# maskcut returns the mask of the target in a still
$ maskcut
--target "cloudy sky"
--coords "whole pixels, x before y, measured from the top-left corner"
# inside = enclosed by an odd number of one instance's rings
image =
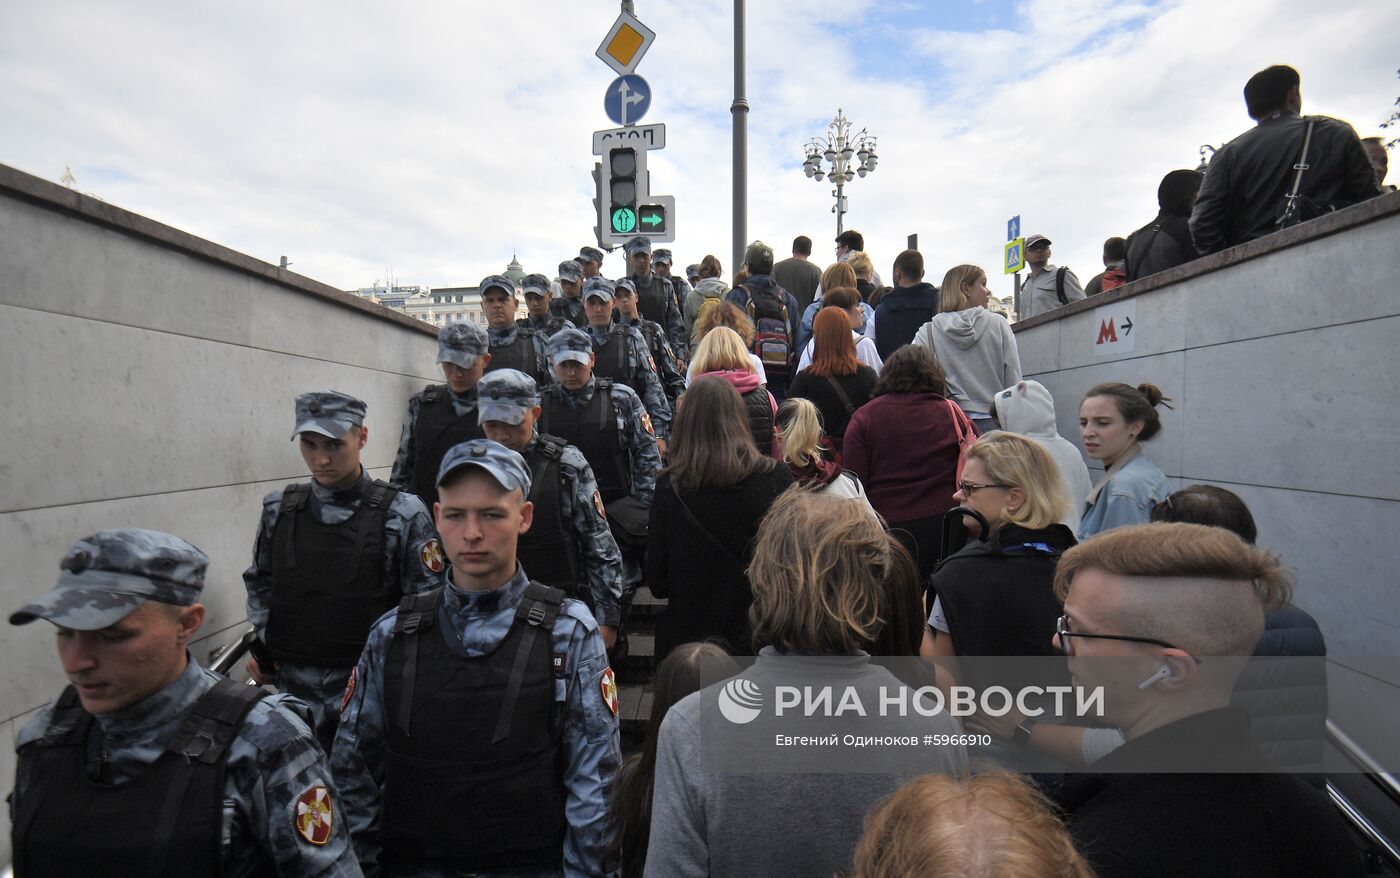
[[[519,0],[515,2],[202,2],[4,0],[0,13],[0,161],[56,182],[69,166],[81,191],[269,262],[286,253],[296,271],[347,290],[385,279],[435,286],[472,284],[518,255],[527,270],[548,273],[592,239],[591,131],[610,127],[601,102],[614,73],[593,55],[619,9],[616,0]],[[1052,236],[1056,263],[1071,265],[1084,280],[1097,271],[1102,239],[1131,231],[1155,215],[1155,186],[1166,170],[1196,166],[1198,145],[1226,141],[1249,126],[1240,91],[1251,72],[1283,62],[1302,71],[1305,110],[1345,118],[1364,136],[1376,133],[1400,91],[1400,4],[1389,0],[1168,0],[1136,3],[1105,0],[749,1],[749,238],[763,238],[784,256],[793,235],[810,234],[823,265],[832,257],[831,186],[804,178],[802,144],[823,131],[837,109],[881,139],[879,170],[850,186],[847,226],[861,230],[881,273],[915,232],[935,283],[949,266],[970,260],[989,268],[998,295],[1011,291],[997,269],[1008,216],[1022,215],[1024,232]],[[713,251],[730,271],[732,18],[730,5],[636,0],[637,13],[659,36],[637,72],[649,79],[655,99],[643,123],[665,122],[669,145],[649,158],[654,191],[677,198],[677,258],[685,264]],[[604,271],[622,274],[622,257],[611,255]]]

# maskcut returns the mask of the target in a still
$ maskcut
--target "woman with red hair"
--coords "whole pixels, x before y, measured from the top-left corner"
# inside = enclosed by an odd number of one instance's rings
[[[819,311],[813,322],[812,363],[798,374],[789,387],[789,397],[809,399],[819,411],[832,447],[839,452],[842,448],[846,427],[854,413],[868,401],[878,378],[877,371],[859,360],[848,310],[837,306],[826,306]],[[840,291],[832,291],[827,298],[834,297]]]

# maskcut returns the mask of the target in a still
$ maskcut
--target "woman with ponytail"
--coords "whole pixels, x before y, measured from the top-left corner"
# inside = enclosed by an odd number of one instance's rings
[[[1112,381],[1091,387],[1081,404],[1079,422],[1083,444],[1089,458],[1102,461],[1106,471],[1088,495],[1078,535],[1081,541],[1103,531],[1126,525],[1147,523],[1154,505],[1168,495],[1166,476],[1142,451],[1141,444],[1155,436],[1161,428],[1157,407],[1170,402],[1152,383],[1135,387]]]

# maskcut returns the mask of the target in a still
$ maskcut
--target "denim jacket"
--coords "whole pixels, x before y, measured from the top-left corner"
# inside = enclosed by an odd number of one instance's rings
[[[1090,493],[1077,536],[1082,541],[1098,533],[1121,526],[1147,523],[1153,505],[1168,496],[1167,478],[1158,466],[1142,453],[1139,445],[1124,459],[1114,464]]]

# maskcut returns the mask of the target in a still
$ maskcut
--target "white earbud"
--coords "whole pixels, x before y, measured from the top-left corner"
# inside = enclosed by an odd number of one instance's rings
[[[1161,680],[1169,677],[1173,674],[1171,668],[1167,665],[1163,664],[1157,671],[1143,681],[1138,686],[1139,690],[1145,690]]]

